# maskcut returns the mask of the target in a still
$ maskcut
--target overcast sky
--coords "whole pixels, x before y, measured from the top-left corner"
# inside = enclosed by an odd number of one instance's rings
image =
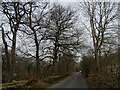
[[[48,0],[46,1],[55,2],[59,2],[64,5],[68,5],[71,4],[71,6],[76,6],[75,3],[72,2],[76,2],[77,3],[79,1],[88,1],[86,0]],[[89,36],[85,38],[87,38],[86,41],[88,43],[92,42],[91,41],[89,35],[86,34],[86,36]],[[2,42],[1,44],[2,40],[2,37],[1,36],[2,36],[0,32],[0,47],[2,46]],[[113,0],[104,0],[107,1],[115,1]],[[0,20],[3,19],[0,15]],[[88,0],[91,1],[96,1],[94,0]],[[120,1],[120,0],[114,0],[116,1]],[[98,1],[102,1],[100,0],[95,0]],[[83,20],[83,19],[84,18],[80,19]],[[9,0],[5,0],[7,1]],[[36,0],[32,0],[34,1]],[[18,0],[18,1],[19,1],[20,0]],[[79,22],[79,24],[80,24],[80,23]],[[7,26],[7,28],[8,28],[8,27]],[[88,40],[88,38],[89,38],[89,39]],[[79,54],[78,53],[78,55],[79,55]]]
[[[52,2],[77,2],[79,0],[49,0]]]
[[[109,2],[120,2],[120,0],[47,0],[45,1],[58,2],[82,2],[86,1],[93,2],[104,2],[102,1]],[[0,0],[0,2],[5,2],[18,1],[24,1],[22,2],[31,1],[38,1],[36,0]]]
[[[120,2],[120,0],[49,0],[52,2],[82,2],[87,1],[91,2],[89,1],[94,2],[104,2],[102,1],[109,2]]]
[[[47,0],[51,2],[60,2],[62,5],[67,6],[68,5],[69,6],[70,5],[72,7],[73,6],[73,7],[76,6],[75,3],[77,3],[78,0]],[[2,35],[0,35],[0,47],[2,47],[2,37],[1,37]],[[1,23],[6,20],[1,20],[2,19],[3,19],[2,16],[0,16],[0,23]],[[8,29],[9,27],[6,27]],[[17,44],[17,47],[19,44]],[[78,57],[80,54],[78,54]],[[7,1],[7,0],[6,0]],[[2,21],[2,22],[1,21]],[[79,24],[80,24],[80,23]],[[1,34],[1,33],[0,33]],[[10,42],[9,42],[10,43]]]

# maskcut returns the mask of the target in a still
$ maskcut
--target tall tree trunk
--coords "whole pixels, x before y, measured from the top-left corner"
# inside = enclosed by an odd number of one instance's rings
[[[15,79],[14,78],[15,68],[16,56],[16,51],[15,53],[16,49],[16,40],[17,30],[13,32],[13,39],[12,43],[11,56],[11,68],[10,72],[11,70],[11,74],[10,77],[11,75],[11,80]]]
[[[53,70],[55,73],[56,75],[58,70],[57,64],[57,60],[58,48],[58,44],[57,46],[58,42],[58,37],[56,37],[55,44],[54,43],[55,48],[54,46],[53,57],[54,57],[53,62],[53,66],[54,66]]]
[[[36,32],[37,31],[33,30],[34,34],[35,41],[36,47],[36,74],[39,79],[40,77],[40,69],[39,66],[40,68],[39,57],[39,45]]]
[[[36,46],[36,73],[39,78],[40,78],[40,73],[41,75],[40,71],[40,67],[39,69],[40,66],[39,59],[39,46],[40,45]]]
[[[6,62],[7,63],[5,67],[7,67],[7,77],[6,77],[8,82],[9,82],[11,78],[10,77],[10,60],[9,55],[7,42],[6,42],[4,33],[4,29],[2,27],[2,39],[5,49],[4,47],[5,50]]]
[[[92,34],[93,41],[94,53],[95,58],[97,66],[96,70],[97,69],[98,71],[100,66],[99,63],[99,56],[98,47],[97,43],[98,45],[96,38],[96,34],[94,26],[93,14],[90,18],[90,22]]]

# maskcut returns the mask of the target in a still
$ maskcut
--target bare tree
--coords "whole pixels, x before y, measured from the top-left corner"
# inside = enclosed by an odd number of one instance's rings
[[[19,29],[20,22],[22,17],[23,17],[24,13],[22,7],[23,7],[21,3],[17,2],[3,2],[2,4],[2,8],[1,10],[2,12],[6,17],[9,23],[10,29],[10,31],[7,31],[6,35],[8,39],[12,42],[10,55],[8,53],[8,49],[7,51],[8,46],[6,40],[5,42],[4,35],[5,37],[3,26],[2,29],[2,33],[3,37],[2,37],[4,45],[5,45],[5,47],[6,51],[5,49],[6,54],[10,56],[8,56],[7,56],[8,62],[9,64],[9,57],[10,59],[11,64],[10,62],[11,66],[10,64],[10,77],[12,81],[14,77],[15,64],[16,60],[15,56],[16,58],[16,42],[17,32]],[[11,32],[12,36],[11,38],[10,34]]]
[[[9,83],[10,77],[9,78],[10,72],[10,58],[9,54],[10,54],[8,50],[8,46],[6,41],[5,36],[4,28],[2,26],[1,24],[2,39],[4,46],[5,51],[6,61],[7,64],[5,66],[8,68],[6,72],[7,72],[7,77],[9,79],[7,79]]]
[[[51,60],[53,60],[53,65],[56,66],[55,64],[56,64],[58,60],[59,54],[67,54],[69,53],[65,53],[69,51],[73,53],[78,49],[79,50],[78,46],[79,48],[81,45],[80,38],[82,34],[83,33],[79,30],[75,28],[75,24],[77,20],[77,15],[75,15],[76,11],[73,10],[69,7],[64,7],[61,5],[54,3],[52,8],[49,12],[48,18],[46,22],[46,26],[45,26],[47,30],[46,38],[49,43],[50,44],[46,47],[45,47],[47,52],[49,53]]]
[[[47,14],[47,10],[49,3],[47,2],[36,2],[38,3],[34,2],[27,2],[29,3],[25,4],[29,6],[25,8],[26,14],[24,18],[22,19],[24,19],[22,23],[20,23],[24,25],[23,26],[27,27],[28,30],[20,30],[23,32],[27,34],[28,35],[33,35],[30,37],[34,40],[35,46],[35,48],[36,52],[35,50],[36,55],[35,53],[36,63],[36,74],[38,77],[39,79],[40,77],[40,61],[41,61],[43,60],[39,58],[40,56],[40,48],[41,44],[40,46],[42,40],[43,40],[45,36],[45,32],[46,33],[44,28],[43,27],[45,17]]]
[[[97,62],[97,69],[101,68],[100,67],[99,63],[100,59],[100,55],[103,54],[102,49],[102,48],[107,49],[109,48],[108,45],[111,47],[111,43],[112,44],[114,43],[111,41],[115,41],[117,40],[113,39],[113,35],[115,39],[116,36],[115,31],[116,30],[115,27],[117,26],[115,22],[115,21],[117,18],[117,6],[116,8],[117,4],[116,3],[108,2],[83,2],[85,3],[81,3],[82,8],[84,9],[84,12],[87,16],[88,21],[89,19],[89,23],[88,27],[85,23],[84,25],[89,32],[91,33],[93,45],[93,50],[96,62]]]

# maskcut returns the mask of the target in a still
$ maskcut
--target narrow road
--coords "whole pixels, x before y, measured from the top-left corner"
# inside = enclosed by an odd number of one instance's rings
[[[80,72],[78,72],[76,73],[62,81],[56,84],[49,88],[88,88],[88,87],[85,80],[83,76]]]

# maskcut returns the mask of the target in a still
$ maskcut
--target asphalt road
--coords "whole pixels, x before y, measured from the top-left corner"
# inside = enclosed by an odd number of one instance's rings
[[[56,84],[49,88],[88,88],[88,87],[85,80],[83,76],[80,72],[76,72],[76,73],[62,81]]]

